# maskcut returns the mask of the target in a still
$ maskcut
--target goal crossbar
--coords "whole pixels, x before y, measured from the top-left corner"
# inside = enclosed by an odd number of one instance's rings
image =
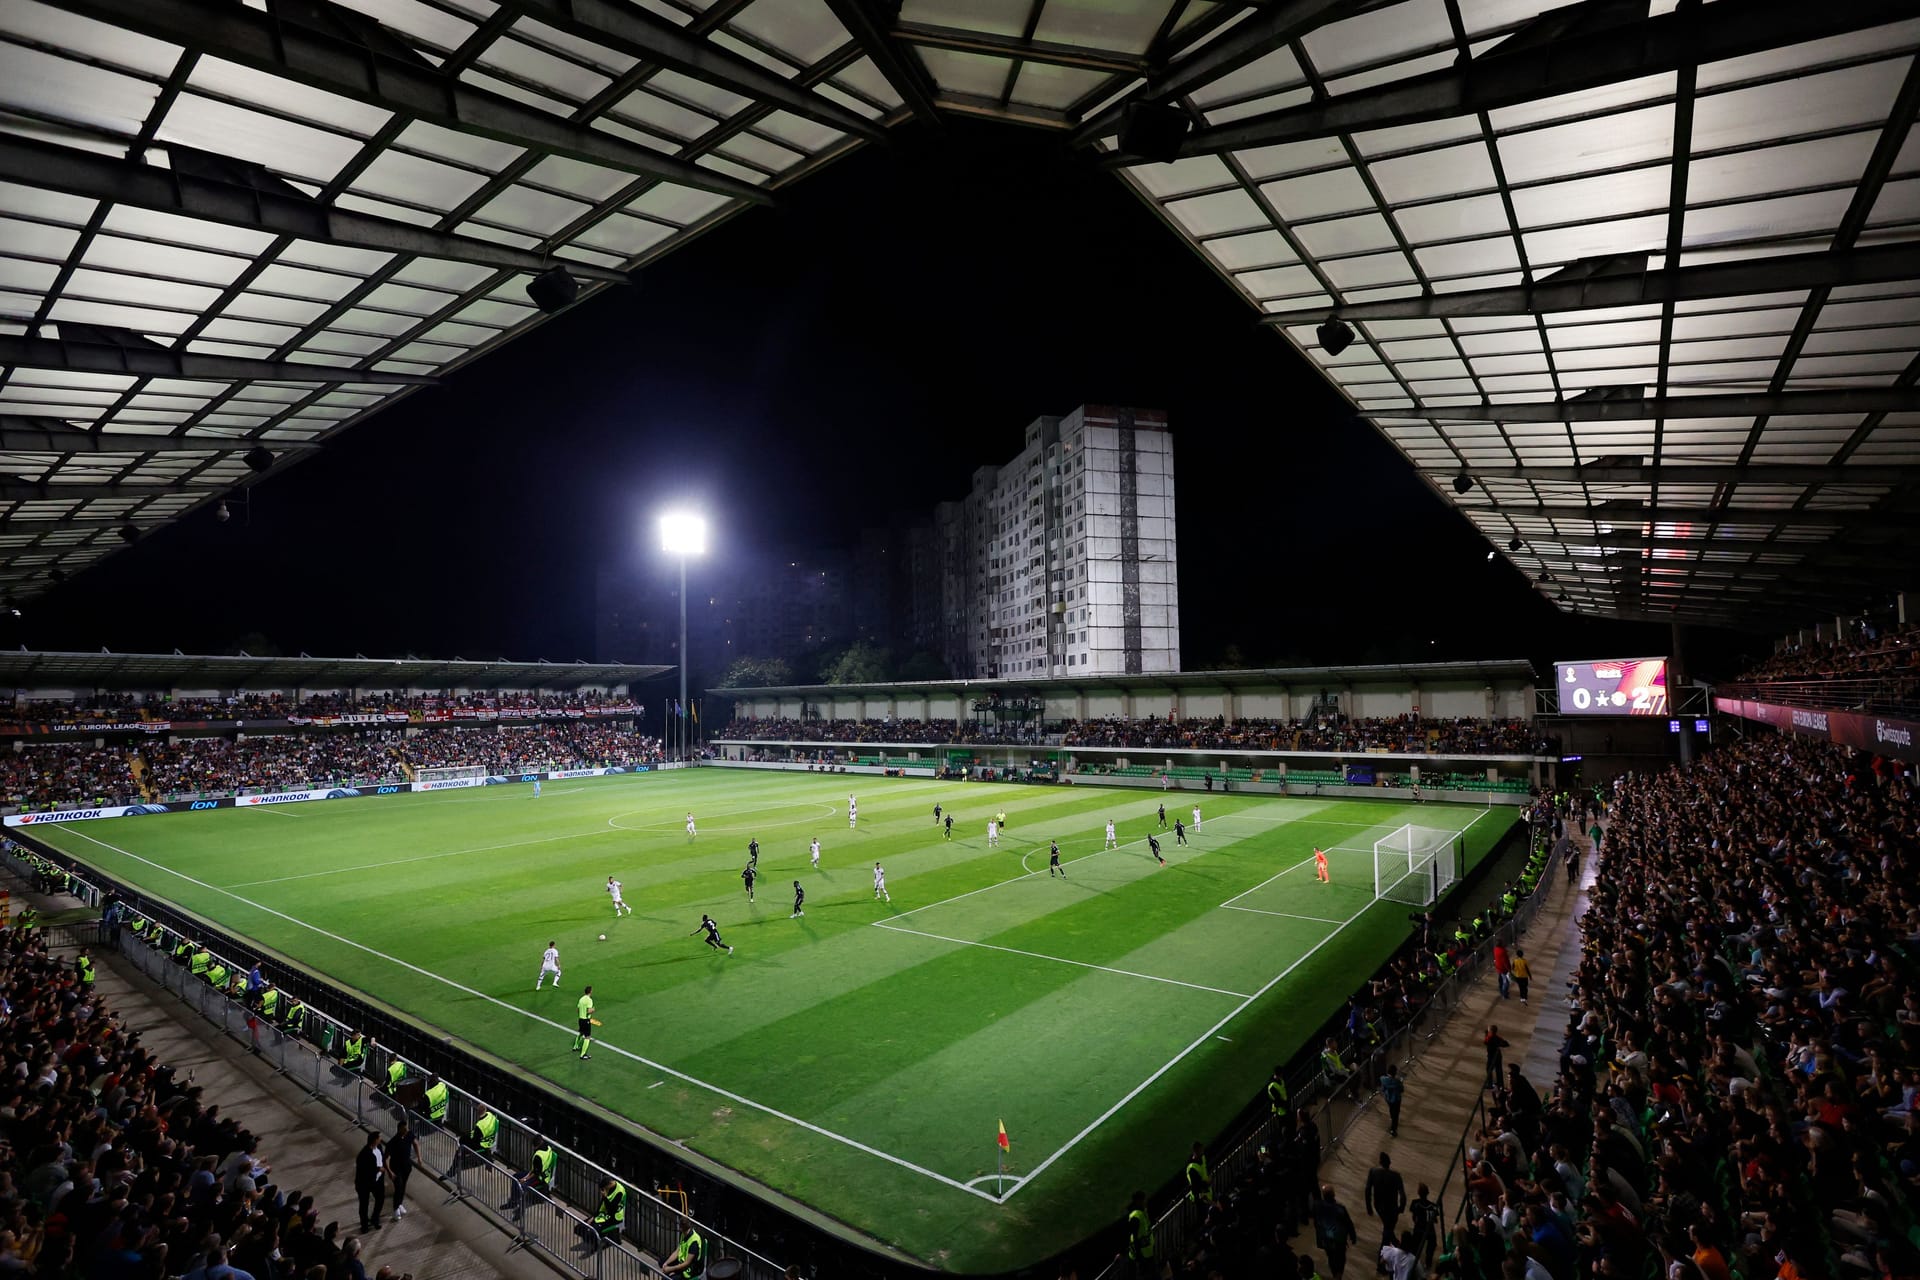
[[[1373,842],[1375,898],[1421,907],[1430,906],[1441,898],[1458,879],[1462,838],[1459,832],[1406,824]]]

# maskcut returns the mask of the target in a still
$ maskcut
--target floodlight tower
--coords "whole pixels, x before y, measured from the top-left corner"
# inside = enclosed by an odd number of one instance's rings
[[[703,515],[683,510],[664,513],[659,520],[662,549],[678,557],[679,573],[680,637],[679,642],[680,693],[678,708],[679,759],[686,760],[688,742],[687,725],[688,715],[687,566],[688,558],[705,554],[707,542],[707,522]]]

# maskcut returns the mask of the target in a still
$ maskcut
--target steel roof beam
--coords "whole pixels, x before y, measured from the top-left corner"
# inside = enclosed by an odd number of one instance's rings
[[[407,117],[501,142],[764,204],[773,203],[766,191],[650,148],[449,78],[413,52],[404,39],[382,27],[377,40],[359,41],[237,4],[211,4],[201,0],[50,0],[60,9]],[[359,32],[379,26],[372,19],[321,0],[307,0],[309,7],[333,24],[338,32]]]
[[[129,481],[94,482],[90,481],[36,481],[0,476],[0,501],[81,501],[92,498],[150,498],[184,496],[198,498],[225,492],[231,486],[221,483],[187,485],[170,482],[156,483]]]
[[[322,243],[393,253],[409,253],[493,267],[539,273],[559,264],[575,277],[625,284],[629,279],[627,272],[548,256],[473,237],[445,233],[414,224],[332,207],[261,171],[250,186],[194,173],[183,149],[170,149],[177,159],[170,169],[15,135],[0,135],[0,178],[67,194]],[[226,157],[211,157],[214,163],[251,168]]]
[[[420,386],[438,385],[439,379],[432,376],[336,366],[182,352],[159,346],[134,346],[0,334],[0,365],[136,376],[217,381],[273,381]]]
[[[829,8],[913,115],[923,123],[938,124],[941,118],[935,102],[937,87],[912,51],[901,47],[891,37],[885,25],[873,12],[867,0],[825,0]]]
[[[1432,122],[1594,89],[1628,80],[1842,35],[1912,17],[1912,0],[1846,0],[1842,3],[1809,4],[1802,0],[1745,0],[1736,22],[1705,5],[1683,6],[1667,14],[1587,32],[1572,32],[1544,43],[1513,38],[1463,65],[1196,131],[1179,148],[1184,157]],[[1141,163],[1137,157],[1114,156],[1106,164]]]
[[[1615,398],[1583,395],[1555,401],[1522,403],[1478,403],[1449,406],[1416,405],[1409,408],[1375,410],[1369,415],[1378,418],[1419,418],[1433,421],[1508,422],[1639,421],[1657,419],[1902,412],[1920,412],[1920,387],[1895,387],[1724,394],[1676,395],[1645,397],[1632,387],[1634,395]]]
[[[912,45],[1036,63],[1119,74],[1145,75],[1149,68],[1144,57],[1115,52],[907,21],[899,21],[891,30],[895,38]]]
[[[1843,527],[1878,526],[1897,529],[1920,528],[1920,514],[1853,509],[1827,511],[1802,508],[1741,508],[1621,507],[1554,504],[1502,504],[1498,506],[1459,506],[1464,514],[1494,517],[1575,520],[1618,527],[1648,523],[1717,524],[1766,527]]]
[[[151,526],[151,520],[144,521],[140,515],[113,517],[68,516],[40,517],[27,514],[0,517],[0,534],[17,535],[31,534],[40,535],[58,530],[103,531],[116,530],[130,523],[138,527]],[[35,550],[63,556],[69,553],[96,549],[84,545],[59,544],[54,546],[36,546]],[[20,548],[7,548],[7,554],[17,554]]]
[[[1609,465],[1562,466],[1540,465],[1500,466],[1471,466],[1465,469],[1473,478],[1595,484],[1766,484],[1799,485],[1853,484],[1891,487],[1920,479],[1920,465],[1863,464],[1855,466],[1735,463],[1718,464],[1667,463],[1637,466]]]
[[[169,455],[239,453],[263,444],[276,451],[319,449],[320,445],[309,443],[287,443],[240,437],[178,437],[119,431],[94,431],[56,418],[0,414],[0,452],[65,453],[152,453]]]
[[[1905,242],[1848,251],[1795,254],[1647,270],[1645,253],[1578,261],[1525,285],[1349,304],[1263,315],[1260,323],[1278,326],[1316,325],[1331,313],[1347,321],[1539,314],[1699,300],[1829,286],[1889,283],[1920,278],[1920,244]]]
[[[616,3],[611,0],[504,0],[508,7],[576,37],[611,47],[748,98],[766,101],[807,119],[875,142],[884,136],[883,128],[753,63],[653,15],[634,2]]]
[[[1322,25],[1394,3],[1400,0],[1281,0],[1275,4],[1255,11],[1151,78],[1139,91],[1110,106],[1076,128],[1072,141],[1083,144],[1112,131],[1118,124],[1126,101],[1165,101],[1180,97],[1255,61]]]

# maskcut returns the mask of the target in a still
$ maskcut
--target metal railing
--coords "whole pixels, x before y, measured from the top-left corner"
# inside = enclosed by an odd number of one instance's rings
[[[1464,958],[1456,973],[1436,984],[1429,998],[1409,1018],[1353,1062],[1351,1071],[1334,1081],[1323,1071],[1308,1072],[1298,1087],[1289,1081],[1290,1100],[1295,1109],[1306,1107],[1319,1133],[1330,1136],[1322,1145],[1321,1160],[1343,1144],[1354,1123],[1379,1096],[1377,1087],[1365,1087],[1379,1079],[1389,1064],[1398,1065],[1404,1078],[1411,1072],[1471,988],[1490,967],[1494,944],[1512,946],[1544,908],[1559,858],[1548,851],[1534,890],[1516,906],[1516,912]],[[1225,1154],[1210,1159],[1209,1170],[1216,1188],[1236,1183],[1257,1161],[1259,1148],[1280,1141],[1279,1122],[1268,1114],[1231,1140]],[[1173,1259],[1183,1255],[1189,1233],[1204,1215],[1182,1195],[1152,1222],[1156,1260]],[[1459,1165],[1476,1117],[1484,1117],[1484,1088],[1455,1153],[1455,1167]],[[1113,1280],[1127,1264],[1115,1258],[1094,1279]],[[1435,1199],[1442,1206],[1453,1176],[1451,1168]]]
[[[1875,712],[1893,715],[1920,716],[1920,673],[1910,672],[1899,674],[1727,682],[1715,687],[1716,696],[1813,708]]]
[[[292,1082],[360,1127],[390,1130],[404,1115],[419,1138],[418,1174],[439,1184],[512,1239],[513,1247],[540,1249],[573,1274],[593,1280],[641,1280],[659,1270],[644,1254],[663,1259],[675,1252],[684,1222],[693,1220],[707,1244],[707,1266],[729,1257],[741,1262],[741,1280],[781,1280],[786,1268],[646,1189],[619,1178],[627,1193],[624,1225],[616,1236],[601,1240],[578,1205],[597,1206],[602,1181],[618,1176],[446,1080],[449,1096],[445,1116],[437,1123],[421,1112],[417,1100],[431,1073],[376,1042],[367,1041],[364,1074],[343,1067],[337,1055],[351,1028],[307,1004],[296,1027],[277,1022],[230,996],[171,957],[171,949],[182,936],[155,921],[137,936],[128,925],[104,921],[41,925],[50,947],[115,948],[147,976]],[[533,1153],[545,1144],[557,1154],[550,1192],[528,1194],[518,1214],[494,1207],[509,1202],[517,1170],[531,1166]],[[463,1145],[459,1136],[490,1110],[499,1120],[494,1159]],[[69,872],[66,892],[96,908],[105,899],[101,888]],[[394,1060],[408,1069],[394,1096],[380,1086]],[[214,963],[244,976],[249,966],[206,948]],[[19,877],[32,879],[34,867],[12,855],[6,861]]]

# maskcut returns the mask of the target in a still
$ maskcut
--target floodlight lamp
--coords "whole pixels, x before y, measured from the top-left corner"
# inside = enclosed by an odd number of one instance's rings
[[[1497,552],[1495,549],[1489,549],[1486,554],[1486,560],[1490,562],[1496,559]]]
[[[684,556],[697,556],[705,553],[707,542],[707,522],[703,516],[689,512],[671,512],[660,516],[659,524],[663,551]]]

